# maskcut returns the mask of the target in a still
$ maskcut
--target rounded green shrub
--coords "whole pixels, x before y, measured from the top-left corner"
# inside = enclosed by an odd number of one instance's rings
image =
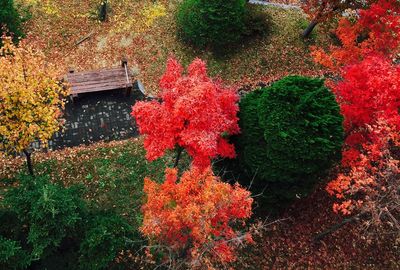
[[[17,42],[19,38],[24,36],[24,34],[22,30],[22,25],[23,19],[22,17],[17,10],[14,5],[14,1],[12,0],[0,0],[0,30],[1,34],[6,28],[6,34],[12,34],[14,39],[14,42]],[[0,41],[0,46],[1,44],[1,39]]]
[[[320,79],[315,79],[297,76],[291,76],[283,79],[266,88],[260,89],[246,95],[240,102],[240,125],[242,132],[237,144],[241,163],[250,175],[254,176],[254,188],[265,189],[264,197],[272,203],[289,201],[293,198],[306,195],[313,187],[321,174],[327,170],[333,163],[339,160],[344,137],[344,133],[342,124],[343,120],[339,107],[332,92],[324,86],[324,81]]]
[[[245,22],[246,0],[232,0],[228,1],[220,0],[184,0],[178,8],[177,19],[178,28],[183,39],[199,47],[209,47],[216,48],[235,43],[241,38],[245,30]]]

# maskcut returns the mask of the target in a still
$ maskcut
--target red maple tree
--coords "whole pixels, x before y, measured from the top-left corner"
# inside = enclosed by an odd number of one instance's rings
[[[394,63],[393,59],[398,51],[400,42],[400,2],[393,0],[380,0],[369,8],[360,12],[360,17],[354,23],[346,19],[342,19],[336,32],[343,46],[332,46],[328,52],[318,49],[314,49],[313,53],[315,60],[336,72],[342,77],[340,81],[330,83],[340,105],[345,119],[344,123],[347,135],[342,160],[343,169],[336,178],[328,184],[327,191],[338,200],[333,207],[334,211],[347,215],[354,214],[363,218],[364,224],[368,226],[374,225],[379,227],[383,224],[400,229],[398,216],[400,212],[398,204],[399,196],[397,191],[400,177],[399,164],[399,158],[396,152],[399,147],[400,116],[399,112],[400,102],[400,66]]]
[[[334,86],[333,90],[341,107],[341,110],[345,118],[344,123],[348,136],[346,140],[348,146],[355,147],[359,144],[368,141],[368,131],[367,126],[376,124],[378,119],[384,119],[395,127],[400,131],[400,117],[398,108],[400,107],[400,66],[393,64],[391,60],[380,56],[369,56],[365,59],[357,64],[350,65],[342,69],[341,76],[344,79]]]
[[[214,81],[207,76],[206,63],[199,59],[195,59],[188,68],[187,76],[183,74],[183,68],[176,59],[168,59],[166,72],[161,79],[160,84],[161,92],[159,96],[160,101],[138,102],[133,107],[132,115],[136,120],[140,133],[145,135],[144,145],[147,152],[146,156],[150,161],[160,157],[169,149],[184,148],[192,156],[194,165],[204,168],[210,165],[211,159],[218,156],[234,158],[235,154],[234,146],[228,143],[226,136],[239,133],[238,119],[237,115],[238,109],[237,103],[239,98],[234,89],[224,87],[220,81]]]

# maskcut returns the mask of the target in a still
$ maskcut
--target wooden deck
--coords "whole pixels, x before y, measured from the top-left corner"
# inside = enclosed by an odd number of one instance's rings
[[[72,97],[77,97],[78,94],[112,90],[124,89],[129,91],[133,88],[133,83],[131,77],[129,73],[128,66],[126,61],[122,61],[122,65],[119,67],[91,71],[79,72],[70,71],[65,77],[66,83],[67,81],[71,89],[71,93]]]

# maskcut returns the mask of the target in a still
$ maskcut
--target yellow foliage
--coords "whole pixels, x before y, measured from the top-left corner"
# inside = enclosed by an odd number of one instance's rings
[[[57,4],[52,0],[23,0],[22,3],[26,4],[24,5],[32,6],[36,8],[42,12],[48,15],[60,16],[60,9]]]
[[[157,18],[162,17],[167,15],[166,8],[161,4],[157,4],[157,3],[149,7],[147,7],[143,10],[142,15],[143,15],[145,19],[145,23],[148,27],[152,26],[154,22]]]
[[[151,5],[144,7],[139,18],[131,17],[127,17],[127,14],[123,13],[119,14],[115,14],[112,19],[114,26],[111,32],[114,33],[133,32],[137,34],[141,33],[145,31],[153,25],[156,19],[167,15],[166,9],[164,5],[156,3],[156,4]]]
[[[0,50],[0,150],[5,151],[7,153],[20,152],[28,147],[34,140],[39,139],[44,146],[55,132],[59,130],[60,126],[59,118],[62,114],[64,106],[64,100],[68,93],[68,89],[56,79],[56,73],[55,68],[47,63],[43,54],[34,50],[30,47],[26,46],[22,43],[20,47],[15,47],[9,38],[3,38],[4,45]]]

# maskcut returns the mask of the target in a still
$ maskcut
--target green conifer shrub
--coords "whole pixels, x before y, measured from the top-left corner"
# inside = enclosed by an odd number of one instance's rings
[[[242,133],[237,140],[237,146],[240,162],[249,175],[254,176],[253,188],[257,189],[256,193],[265,188],[264,198],[268,203],[280,204],[305,195],[312,189],[322,174],[339,160],[344,137],[344,133],[342,124],[343,120],[339,107],[332,92],[325,86],[323,80],[297,76],[291,76],[283,79],[266,88],[257,90],[246,95],[240,102],[240,125]]]
[[[232,0],[228,1],[220,0],[184,0],[178,8],[177,18],[177,22],[181,37],[186,41],[189,42],[198,47],[208,47],[217,48],[232,44],[240,40],[245,30],[246,0]]]

